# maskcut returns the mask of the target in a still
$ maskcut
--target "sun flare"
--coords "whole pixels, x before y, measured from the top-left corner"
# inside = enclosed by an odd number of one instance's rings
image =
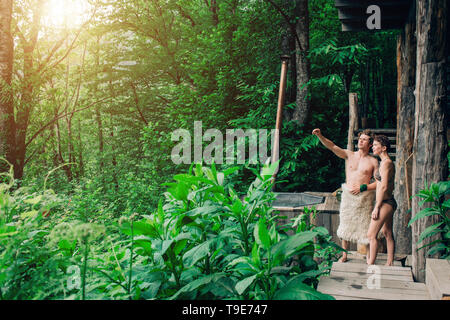
[[[88,19],[89,13],[91,6],[87,0],[47,0],[44,5],[43,20],[43,24],[48,27],[59,28],[73,28],[78,26],[84,23]]]

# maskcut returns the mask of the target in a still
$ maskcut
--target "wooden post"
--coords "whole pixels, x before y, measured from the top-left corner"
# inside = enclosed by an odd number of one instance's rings
[[[428,184],[448,179],[447,146],[447,123],[445,119],[445,96],[446,92],[445,83],[446,58],[445,53],[447,30],[447,12],[448,0],[429,1],[425,0],[417,0],[416,20],[417,24],[417,54],[415,98],[416,98],[414,145],[412,177],[412,195],[416,194],[425,187],[425,180]],[[428,238],[417,245],[418,238],[428,226],[439,222],[439,217],[430,216],[418,220],[412,226],[412,267],[414,278],[420,282],[425,282],[426,249],[417,250],[422,246],[437,239],[439,235]],[[413,196],[412,205],[412,218],[424,207],[419,205],[420,198]]]
[[[271,163],[278,161],[279,157],[279,144],[282,120],[282,116],[286,87],[286,79],[289,56],[285,55],[281,56],[282,62],[281,71],[279,93],[277,111],[276,124],[273,149],[272,150],[272,156]],[[273,175],[273,181],[275,181],[277,172],[278,172],[279,167],[278,165],[275,172]]]
[[[350,93],[349,96],[349,121],[348,134],[348,138],[347,149],[351,151],[354,151],[354,140],[353,142],[354,135],[354,131],[359,129],[358,128],[358,106],[357,93]]]
[[[416,64],[416,47],[415,32],[416,28],[415,17],[415,5],[413,4],[410,9],[410,16],[406,24],[404,29],[398,38],[397,45],[397,119],[396,150],[394,196],[398,204],[398,208],[394,214],[393,221],[393,230],[395,242],[395,252],[405,254],[411,254],[411,230],[408,226],[410,218],[411,175],[412,171],[412,156],[414,140],[414,124],[415,102],[414,92],[415,88]]]

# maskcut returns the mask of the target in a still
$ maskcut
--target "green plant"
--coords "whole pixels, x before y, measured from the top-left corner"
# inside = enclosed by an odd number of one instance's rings
[[[426,228],[420,235],[417,244],[419,244],[426,239],[437,235],[441,235],[437,239],[427,243],[418,249],[419,250],[428,247],[432,247],[427,251],[427,255],[440,254],[442,258],[450,258],[450,220],[449,215],[450,203],[450,199],[445,200],[445,196],[450,193],[450,181],[440,181],[442,182],[432,183],[419,192],[416,196],[423,199],[419,202],[419,206],[423,206],[427,203],[431,204],[431,207],[427,207],[418,212],[408,223],[409,227],[418,220],[426,217],[435,216],[439,218],[438,222]]]
[[[271,190],[273,182],[272,177],[276,165],[264,166],[260,172],[255,171],[256,179],[250,186],[246,195],[241,197],[227,184],[226,178],[234,173],[238,168],[229,168],[223,172],[218,172],[214,164],[209,168],[197,164],[189,169],[188,174],[181,174],[174,176],[176,183],[169,183],[164,202],[160,201],[157,211],[150,215],[144,215],[144,219],[134,222],[133,231],[122,227],[122,231],[133,238],[137,256],[148,259],[146,272],[137,271],[136,280],[136,287],[142,298],[150,299],[330,299],[329,295],[323,295],[315,290],[318,277],[325,272],[327,268],[320,268],[314,257],[318,244],[326,241],[327,229],[312,227],[308,230],[297,227],[296,235],[290,236],[276,223],[277,217],[271,206],[274,196]]]

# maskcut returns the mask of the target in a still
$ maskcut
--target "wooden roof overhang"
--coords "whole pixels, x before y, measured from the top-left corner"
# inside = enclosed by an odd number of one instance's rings
[[[367,8],[372,5],[377,5],[380,9],[381,29],[373,29],[372,31],[391,29],[398,29],[403,27],[409,15],[410,9],[412,5],[412,0],[335,0],[335,6],[338,10],[339,18],[342,24],[342,31],[371,31],[367,26],[367,20],[373,13],[367,13]]]

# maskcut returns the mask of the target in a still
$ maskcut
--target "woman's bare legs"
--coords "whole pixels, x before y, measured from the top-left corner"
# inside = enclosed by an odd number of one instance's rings
[[[393,261],[394,249],[394,242],[392,234],[392,226],[393,210],[392,206],[384,202],[380,208],[379,215],[377,221],[372,219],[370,224],[367,236],[368,236],[370,248],[369,252],[369,256],[366,262],[370,265],[375,263],[377,254],[378,246],[377,235],[383,226],[383,232],[386,238],[388,250],[388,257],[387,264],[392,265]]]
[[[388,215],[386,220],[382,228],[382,231],[384,235],[386,240],[387,250],[387,255],[388,255],[387,259],[386,266],[392,266],[393,264],[394,259],[395,243],[393,235],[393,227],[392,229],[393,221],[393,212],[392,208],[389,204],[388,206],[391,207],[392,213]]]

